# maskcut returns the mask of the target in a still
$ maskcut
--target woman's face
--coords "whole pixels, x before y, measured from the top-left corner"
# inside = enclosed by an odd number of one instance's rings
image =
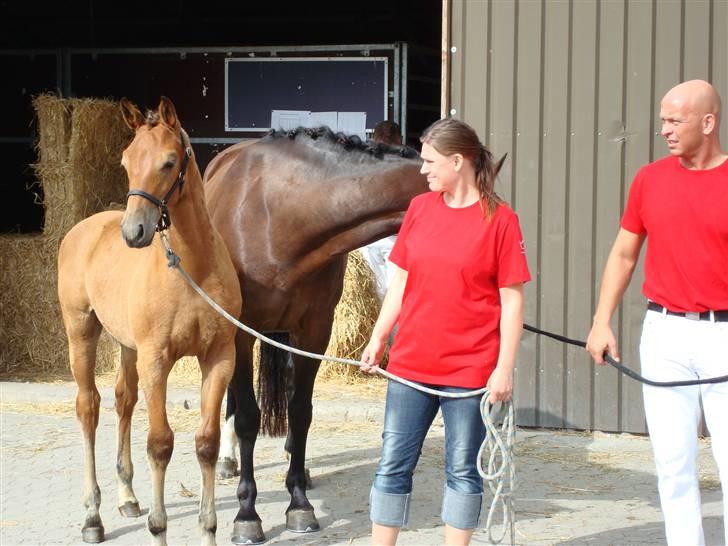
[[[459,174],[456,169],[456,165],[458,154],[447,156],[440,154],[437,150],[427,143],[423,143],[420,156],[423,160],[423,164],[420,172],[426,175],[430,190],[442,192],[451,192],[455,187]]]

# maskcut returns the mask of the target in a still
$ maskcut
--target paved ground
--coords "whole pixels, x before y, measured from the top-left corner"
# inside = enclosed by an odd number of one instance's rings
[[[664,544],[664,536],[657,501],[653,466],[648,439],[638,436],[518,430],[516,453],[518,477],[516,538],[519,545],[601,545]],[[82,467],[83,455],[74,410],[75,387],[68,383],[42,384],[0,383],[0,544],[80,544]],[[383,405],[381,396],[362,396],[361,389],[317,385],[314,421],[309,443],[308,462],[315,485],[309,495],[323,529],[317,534],[297,535],[284,530],[284,513],[288,500],[283,483],[286,467],[281,439],[260,438],[257,447],[258,508],[270,544],[368,545],[367,496],[377,459]],[[193,445],[193,432],[198,414],[198,393],[192,388],[172,387],[168,404],[171,423],[176,432],[175,449],[167,474],[166,495],[169,520],[168,540],[171,545],[198,544],[197,515],[199,476]],[[97,466],[102,496],[102,515],[109,545],[149,544],[145,517],[133,520],[122,518],[116,509],[115,460],[115,417],[112,390],[102,388],[102,410],[98,434]],[[437,423],[427,441],[415,479],[415,490],[410,520],[412,529],[401,534],[400,545],[440,545],[442,538],[439,514],[442,483],[442,427]],[[707,544],[722,544],[720,488],[708,441],[701,441],[701,479]],[[151,495],[144,453],[146,414],[141,401],[134,420],[133,457],[135,468],[135,490],[145,512]],[[228,544],[237,505],[234,481],[219,481],[217,487],[218,543]],[[478,530],[473,544],[488,544],[487,532]]]

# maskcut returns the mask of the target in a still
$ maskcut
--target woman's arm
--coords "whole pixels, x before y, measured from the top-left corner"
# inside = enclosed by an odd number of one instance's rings
[[[398,318],[401,308],[403,294],[407,279],[408,272],[394,265],[395,270],[383,302],[381,310],[373,330],[371,338],[361,355],[362,370],[373,374],[384,351],[387,338]]]
[[[523,326],[523,283],[500,288],[501,309],[500,330],[500,347],[497,365],[488,382],[488,388],[490,392],[490,399],[492,403],[499,401],[507,401],[512,397],[513,383],[513,371]]]

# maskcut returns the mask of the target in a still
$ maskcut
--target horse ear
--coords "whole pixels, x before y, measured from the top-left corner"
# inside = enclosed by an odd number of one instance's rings
[[[177,129],[179,125],[179,120],[174,106],[171,100],[165,96],[162,96],[158,108],[161,121],[173,129]]]
[[[144,124],[144,118],[142,114],[135,104],[134,104],[125,97],[120,100],[120,106],[125,123],[134,131],[140,126]]]
[[[506,152],[498,161],[495,166],[495,172],[496,176],[497,176],[501,169],[505,161],[508,154]]]

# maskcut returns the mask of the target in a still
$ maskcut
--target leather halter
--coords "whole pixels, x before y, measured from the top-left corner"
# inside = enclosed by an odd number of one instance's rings
[[[126,196],[127,203],[129,197],[136,195],[148,200],[158,207],[160,213],[160,217],[156,229],[157,232],[161,232],[167,229],[171,226],[171,219],[168,208],[168,202],[177,188],[181,194],[184,185],[185,175],[192,152],[191,146],[185,146],[185,139],[182,135],[182,144],[184,148],[182,163],[178,176],[173,184],[161,200],[154,196],[142,190],[136,189],[130,190]]]

